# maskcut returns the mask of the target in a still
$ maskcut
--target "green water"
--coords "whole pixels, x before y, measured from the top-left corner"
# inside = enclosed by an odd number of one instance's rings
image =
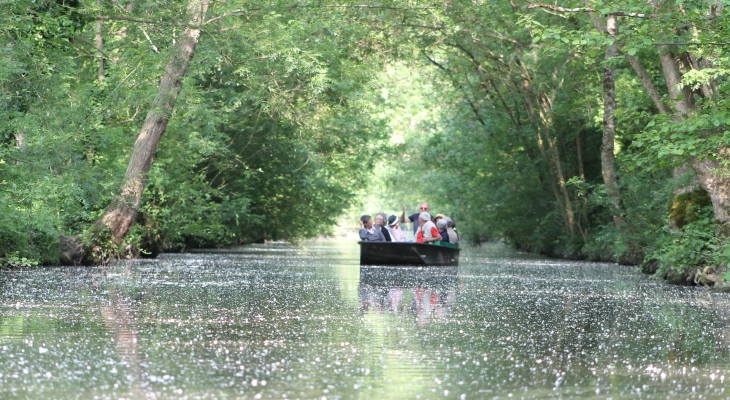
[[[357,244],[318,242],[301,247],[273,244],[242,247],[233,252],[163,255],[158,260],[122,262],[106,268],[44,268],[0,272],[0,398],[123,398],[364,399],[387,398],[455,399],[512,398],[727,398],[724,381],[730,379],[730,303],[728,295],[658,283],[628,267],[542,259],[513,253],[496,246],[463,249],[459,268],[409,268],[359,267]]]

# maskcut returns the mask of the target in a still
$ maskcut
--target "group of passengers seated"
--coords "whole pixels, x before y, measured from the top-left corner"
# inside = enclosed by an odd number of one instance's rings
[[[452,219],[439,214],[432,218],[430,214],[430,205],[423,202],[420,206],[420,212],[406,217],[406,207],[403,207],[403,212],[400,218],[395,215],[388,216],[384,213],[377,214],[374,221],[370,215],[362,215],[361,220],[361,228],[359,234],[361,240],[367,241],[407,242],[406,238],[400,226],[400,222],[413,222],[414,239],[407,240],[419,243],[432,243],[437,241],[453,243],[459,243],[458,235],[454,229],[456,225]]]

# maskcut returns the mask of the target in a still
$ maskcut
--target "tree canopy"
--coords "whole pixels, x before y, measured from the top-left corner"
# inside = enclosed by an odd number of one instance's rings
[[[11,0],[0,17],[0,209],[0,255],[55,263],[74,236],[91,262],[188,248],[278,239],[293,240],[330,233],[341,215],[363,204],[396,213],[403,205],[426,201],[454,217],[463,236],[473,241],[501,240],[520,249],[557,256],[631,262],[669,279],[701,281],[728,263],[729,181],[727,170],[728,127],[726,12],[723,2],[607,1],[542,3],[536,2],[395,2],[225,1]]]

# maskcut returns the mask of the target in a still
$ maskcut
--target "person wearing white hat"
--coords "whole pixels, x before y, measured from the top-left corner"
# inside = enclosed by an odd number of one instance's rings
[[[393,242],[406,242],[405,236],[399,225],[400,220],[396,215],[391,215],[388,219],[388,224],[387,228],[391,236]]]

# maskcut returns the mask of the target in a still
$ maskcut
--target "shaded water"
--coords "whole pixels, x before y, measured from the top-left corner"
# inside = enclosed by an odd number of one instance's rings
[[[421,268],[359,267],[357,245],[319,242],[300,248],[277,244],[246,246],[235,252],[165,255],[156,260],[125,262],[106,268],[47,268],[0,272],[0,398],[359,398],[668,398],[725,398],[730,372],[730,297],[700,289],[674,287],[651,280],[628,267],[541,259],[515,254],[495,246],[462,250],[461,267]]]

